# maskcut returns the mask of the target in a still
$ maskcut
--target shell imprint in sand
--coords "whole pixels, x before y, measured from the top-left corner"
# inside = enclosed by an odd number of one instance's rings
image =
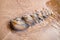
[[[37,11],[34,13],[30,15],[28,14],[29,15],[25,15],[19,18],[19,17],[16,18],[10,21],[11,26],[13,30],[20,31],[24,30],[36,24],[41,22],[42,21],[50,15],[53,13],[48,10],[43,8],[41,11]]]

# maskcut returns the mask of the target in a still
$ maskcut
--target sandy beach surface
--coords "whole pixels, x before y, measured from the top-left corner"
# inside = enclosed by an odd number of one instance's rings
[[[58,0],[0,0],[0,40],[60,40],[60,1]],[[19,17],[27,13],[27,15],[30,13],[32,13],[36,10],[41,10],[41,8],[49,8],[53,11],[53,15],[50,16],[40,23],[37,24],[32,27],[31,27],[24,31],[14,32],[16,31],[11,31],[9,27],[9,25],[8,25],[10,20],[15,18],[18,17]]]

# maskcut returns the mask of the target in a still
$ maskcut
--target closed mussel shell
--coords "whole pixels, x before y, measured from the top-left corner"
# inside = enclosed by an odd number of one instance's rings
[[[48,9],[45,9],[47,14],[48,15],[52,15],[52,10]]]
[[[43,21],[43,14],[42,13],[44,12],[40,11],[37,11],[37,9],[35,14],[38,21],[39,22]]]
[[[21,31],[26,29],[30,26],[24,22],[26,21],[24,21],[20,18],[17,18],[10,21],[11,26],[12,24],[11,28],[16,31]]]
[[[34,20],[33,19],[30,15],[24,15],[23,18],[26,23],[31,26],[35,24]]]
[[[37,14],[35,13],[31,15],[31,16],[36,23],[39,23],[39,19]]]
[[[43,18],[47,18],[50,14],[51,16],[51,10],[50,10],[43,8],[42,11]]]

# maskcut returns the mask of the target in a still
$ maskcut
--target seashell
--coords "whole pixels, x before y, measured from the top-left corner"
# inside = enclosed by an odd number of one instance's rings
[[[51,11],[47,9],[44,9],[43,7],[42,12],[43,18],[45,18],[49,16],[50,14],[51,16]]]
[[[30,15],[24,15],[23,18],[26,23],[31,26],[35,24],[34,20],[33,19]]]
[[[49,15],[49,11],[46,9],[44,9],[45,16],[48,16]]]
[[[37,11],[36,9],[36,12],[35,15],[36,13],[38,20],[39,18],[39,22],[43,21],[43,16],[42,11]]]
[[[24,22],[21,18],[16,18],[12,20],[11,19],[10,24],[13,26],[11,26],[13,30],[17,31],[21,31],[26,29],[30,26]]]
[[[37,13],[32,14],[31,16],[36,23],[39,23],[40,22],[38,17]]]
[[[50,9],[46,9],[46,11],[47,15],[51,15],[52,13],[52,11]]]
[[[39,20],[44,20],[44,18],[46,18],[48,14],[47,12],[48,11],[44,9],[42,10],[38,13],[37,13],[39,18],[41,19]]]
[[[43,16],[41,17],[46,18],[48,14],[44,8],[43,8],[41,12]]]

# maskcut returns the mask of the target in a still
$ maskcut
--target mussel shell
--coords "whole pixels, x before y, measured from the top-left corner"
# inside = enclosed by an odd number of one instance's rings
[[[43,21],[44,17],[43,19],[43,12],[42,11],[38,11],[40,12],[36,13],[38,18],[40,22]]]
[[[31,16],[36,23],[39,23],[40,22],[37,14],[35,13],[31,15]]]
[[[27,24],[31,26],[35,24],[35,21],[33,19],[30,15],[26,15],[22,17]]]
[[[21,31],[26,29],[30,26],[24,22],[21,18],[17,18],[15,19],[14,19],[10,21],[11,29],[17,31]]]
[[[51,16],[51,11],[50,11],[47,9],[43,8],[42,12],[43,18],[47,18],[50,14]]]

